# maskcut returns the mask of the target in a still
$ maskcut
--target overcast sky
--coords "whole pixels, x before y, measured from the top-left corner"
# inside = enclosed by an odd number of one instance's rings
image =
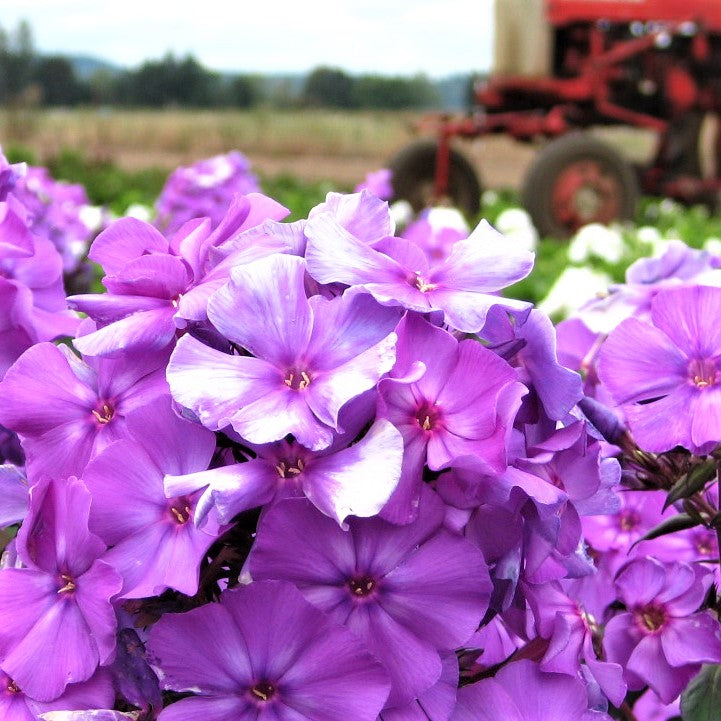
[[[241,72],[305,72],[320,65],[333,65],[354,74],[366,72],[405,75],[422,72],[434,78],[489,69],[492,53],[492,0],[281,0],[277,1],[179,0],[0,0],[0,24],[6,30],[13,30],[21,19],[30,21],[37,49],[43,53],[80,53],[93,55],[127,67],[137,65],[146,59],[159,58],[169,50],[181,55],[191,53],[208,68]]]

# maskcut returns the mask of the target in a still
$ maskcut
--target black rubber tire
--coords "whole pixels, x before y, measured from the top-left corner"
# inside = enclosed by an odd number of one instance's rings
[[[433,198],[437,148],[437,142],[433,140],[421,140],[412,143],[401,150],[389,163],[389,168],[392,172],[393,200],[407,200],[416,213],[434,203],[442,200]],[[471,163],[458,151],[451,149],[450,156],[448,198],[453,205],[470,216],[479,214],[482,188],[479,177]]]
[[[594,222],[608,223],[614,220],[632,220],[635,215],[639,192],[636,174],[631,164],[616,150],[600,140],[586,133],[574,132],[550,141],[537,155],[526,176],[521,192],[521,200],[541,236],[567,239],[583,225]],[[576,167],[579,173],[584,173],[586,167],[601,177],[595,188],[591,182],[582,188],[589,194],[596,194],[596,205],[601,204],[600,210],[578,208],[578,196],[574,195],[574,206],[558,204],[557,190],[565,172],[569,171]]]

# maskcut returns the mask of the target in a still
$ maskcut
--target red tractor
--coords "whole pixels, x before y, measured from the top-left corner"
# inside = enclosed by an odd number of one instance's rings
[[[501,132],[521,141],[549,140],[535,157],[521,189],[521,200],[542,235],[567,237],[585,223],[633,218],[639,193],[668,196],[683,202],[713,202],[721,189],[721,133],[717,129],[708,159],[713,168],[704,174],[699,141],[707,119],[717,120],[721,114],[721,0],[497,0],[496,5],[496,66],[489,80],[476,84],[474,110],[461,118],[447,115],[433,117],[435,138],[416,141],[398,153],[388,166],[393,172],[394,197],[407,199],[416,210],[433,203],[449,202],[472,214],[479,212],[481,185],[472,163],[452,144],[455,138],[473,138]],[[657,142],[652,161],[637,168],[616,149],[588,131],[592,126],[632,126],[656,132]]]

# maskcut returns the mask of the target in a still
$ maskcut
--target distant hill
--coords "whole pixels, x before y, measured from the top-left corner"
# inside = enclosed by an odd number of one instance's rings
[[[301,96],[306,77],[304,74],[279,73],[249,73],[259,77],[266,97],[280,101],[293,101]],[[469,80],[472,73],[458,74],[431,81],[438,91],[440,109],[451,111],[465,111],[468,107]],[[68,57],[78,78],[83,81],[90,79],[98,70],[113,75],[120,73],[127,68],[98,57],[86,55],[69,55]],[[231,78],[235,73],[225,70],[220,72],[221,77]]]
[[[84,55],[69,55],[68,57],[73,67],[76,76],[81,80],[87,80],[93,76],[97,71],[104,71],[113,75],[121,72],[124,68],[103,59],[92,56]]]

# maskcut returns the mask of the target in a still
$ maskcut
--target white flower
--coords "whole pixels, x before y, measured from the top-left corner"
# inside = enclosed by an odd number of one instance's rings
[[[587,261],[590,257],[594,256],[613,264],[620,263],[625,249],[623,237],[618,229],[598,223],[591,223],[580,228],[571,240],[568,250],[568,257],[571,262],[580,263]]]
[[[524,209],[515,207],[508,208],[501,212],[496,219],[495,226],[506,238],[525,250],[534,251],[538,243],[539,238],[537,230],[533,224],[530,216]]]
[[[146,222],[150,222],[154,215],[153,209],[146,205],[138,203],[133,203],[126,209],[125,214],[126,217],[131,217]]]
[[[556,280],[545,298],[538,304],[538,308],[549,316],[556,315],[569,315],[591,299],[605,295],[612,280],[607,274],[584,267],[567,267]]]

